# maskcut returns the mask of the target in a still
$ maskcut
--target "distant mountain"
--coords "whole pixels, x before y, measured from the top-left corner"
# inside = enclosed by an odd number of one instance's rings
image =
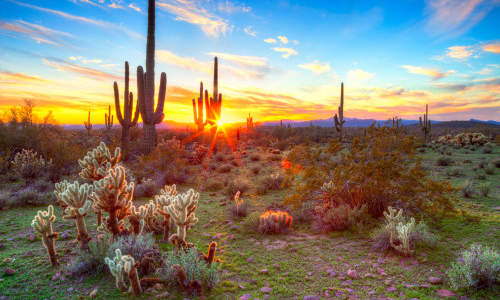
[[[500,122],[492,120],[484,121],[475,119],[471,119],[468,121],[472,122],[483,123],[496,125],[500,125]]]
[[[333,127],[334,125],[333,116],[332,118],[316,120],[306,121],[284,120],[283,121],[284,126],[288,126],[289,123],[291,127],[305,127],[310,126],[311,122],[313,126],[326,127]],[[375,122],[379,126],[389,125],[387,120],[364,119],[352,118],[345,118],[346,123],[343,125],[346,127],[368,127]],[[279,126],[281,121],[269,121],[261,123],[261,125],[266,126]],[[411,125],[416,124],[420,121],[416,120],[402,120],[402,125]],[[434,120],[433,123],[437,123]]]

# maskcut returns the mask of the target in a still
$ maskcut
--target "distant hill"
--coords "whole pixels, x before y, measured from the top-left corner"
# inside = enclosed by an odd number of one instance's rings
[[[283,119],[283,123],[286,127],[289,123],[291,127],[305,127],[310,126],[311,122],[313,126],[328,127],[333,127],[334,122],[332,118],[316,120],[306,121],[284,120]],[[387,120],[364,119],[352,118],[345,118],[346,124],[345,122],[344,127],[368,127],[376,121],[376,125],[383,126],[387,124]],[[261,123],[261,125],[266,126],[279,126],[281,121],[269,121]],[[402,124],[406,126],[407,125],[418,124],[419,120],[402,120]]]

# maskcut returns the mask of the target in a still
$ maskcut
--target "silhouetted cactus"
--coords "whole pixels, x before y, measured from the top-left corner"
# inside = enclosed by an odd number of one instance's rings
[[[108,113],[105,113],[105,128],[108,130],[112,129],[113,125],[113,117],[111,113],[111,107],[112,106],[108,105]]]
[[[154,109],[155,101],[154,97],[155,93],[155,73],[154,68],[155,62],[154,58],[155,54],[155,0],[148,0],[148,31],[147,38],[146,61],[146,73],[144,73],[143,67],[139,65],[137,72],[138,101],[140,112],[143,122],[143,129],[144,151],[146,153],[152,152],[156,144],[156,124],[161,123],[164,117],[163,110],[164,106],[167,82],[167,78],[164,72],[161,73],[159,92],[157,102],[156,110]]]
[[[116,81],[114,83],[114,89],[115,107],[117,118],[122,128],[121,135],[121,148],[123,152],[126,158],[128,152],[129,136],[129,132],[130,128],[136,126],[138,120],[139,114],[139,108],[137,102],[135,111],[133,114],[133,93],[129,91],[129,66],[128,62],[125,62],[125,80],[124,95],[123,114],[122,114],[120,102],[119,92],[118,85]]]
[[[203,102],[203,82],[200,82],[200,93],[196,103],[195,99],[192,99],[193,110],[194,122],[197,127],[197,131],[201,133],[204,129],[204,128],[207,123],[206,118],[204,121]],[[207,115],[208,117],[208,112]]]
[[[421,117],[419,117],[419,123],[421,128],[424,133],[424,143],[426,143],[428,142],[428,138],[431,131],[431,122],[428,118],[428,104],[426,104],[426,111],[424,115],[423,114],[423,118]]]
[[[88,119],[85,123],[84,121],[85,128],[86,128],[88,132],[88,135],[89,137],[92,129],[92,124],[90,120],[90,116],[91,112],[89,110],[88,115]]]
[[[250,114],[250,112],[247,118],[246,117],[247,127],[247,131],[249,131],[254,128],[253,118]]]
[[[343,126],[345,122],[344,117],[343,119],[344,99],[344,86],[342,82],[341,85],[341,94],[340,105],[338,108],[338,117],[336,113],[334,116],[334,122],[336,130],[339,134],[339,138],[341,142],[343,138]]]
[[[56,219],[54,212],[53,206],[49,204],[47,211],[39,210],[33,220],[31,225],[34,230],[39,234],[45,247],[47,251],[50,263],[53,267],[59,265],[57,258],[57,254],[55,250],[55,245],[54,240],[57,239],[58,235],[57,233],[53,232],[53,224]]]

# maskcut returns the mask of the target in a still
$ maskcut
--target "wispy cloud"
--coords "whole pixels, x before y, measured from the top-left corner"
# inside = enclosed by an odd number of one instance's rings
[[[160,62],[175,66],[180,68],[197,72],[207,73],[211,73],[211,68],[209,62],[201,62],[191,57],[183,57],[176,54],[168,50],[156,50],[156,56]]]
[[[254,30],[252,26],[248,26],[244,28],[244,32],[249,35],[255,37],[257,34],[255,30]]]
[[[40,25],[27,22],[20,20],[22,21],[11,22],[13,23],[4,22],[0,21],[0,30],[11,33],[15,33],[20,34],[29,38],[39,43],[43,43],[52,45],[57,46],[63,46],[64,42],[63,38],[68,37],[72,37],[72,35],[68,33],[51,29]]]
[[[273,44],[277,43],[276,39],[272,38],[268,38],[263,41],[270,44]]]
[[[282,44],[288,44],[288,42],[289,42],[287,37],[285,36],[278,36],[278,38]]]
[[[403,64],[402,68],[405,68],[409,73],[423,75],[427,76],[433,79],[433,80],[437,80],[447,76],[454,73],[456,71],[452,70],[446,72],[442,72],[437,69],[433,68],[426,68],[418,66],[404,65]]]
[[[291,48],[276,47],[272,49],[277,52],[283,53],[282,56],[284,58],[289,58],[290,56],[294,56],[298,54],[299,53],[295,50]]]
[[[216,52],[210,52],[209,55],[217,56],[222,59],[225,60],[237,63],[237,64],[241,65],[257,67],[264,67],[268,66],[268,62],[266,58],[262,57],[250,56],[245,56],[226,53]]]
[[[137,7],[134,3],[131,3],[127,6],[130,8],[138,12],[141,12],[141,8]]]
[[[24,84],[28,82],[35,83],[43,83],[50,82],[50,80],[44,79],[37,76],[29,75],[22,73],[15,73],[8,71],[0,71],[0,83],[3,84],[16,84],[14,85]]]
[[[472,46],[451,46],[453,47],[449,47],[447,53],[445,54],[449,57],[460,60],[464,60],[468,58],[474,54],[474,50],[473,50]]]
[[[123,26],[99,20],[89,18],[75,15],[67,13],[62,11],[50,9],[26,3],[14,0],[7,0],[18,5],[40,11],[56,15],[66,19],[85,23],[105,28],[110,29],[118,30],[132,37],[137,38],[144,39],[143,36],[130,30]]]
[[[323,63],[316,60],[311,63],[301,64],[297,66],[303,69],[309,70],[314,73],[317,74],[322,74],[327,72],[330,71],[331,68],[329,63]]]
[[[353,83],[357,83],[370,79],[374,77],[374,73],[370,73],[360,69],[353,69],[355,70],[350,70],[347,74],[347,81]]]
[[[176,16],[175,20],[181,21],[200,26],[203,32],[208,35],[213,37],[217,37],[221,34],[223,35],[230,30],[229,24],[224,20],[210,13],[205,9],[197,6],[201,3],[188,0],[163,0],[161,1],[157,1],[157,5],[161,8]]]
[[[243,4],[238,4],[228,0],[226,0],[218,3],[218,10],[222,12],[230,14],[235,13],[247,13],[251,11],[251,7],[247,6]]]
[[[484,50],[482,51],[491,52],[496,54],[500,54],[500,42],[493,42],[495,43],[491,43],[483,45],[482,49]]]
[[[494,6],[497,0],[427,0],[427,11],[429,15],[427,22],[428,30],[434,35],[449,35],[454,36],[459,35],[467,31],[483,19]]]
[[[111,2],[108,6],[108,7],[116,9],[123,9],[123,6],[120,5],[115,2]]]
[[[103,80],[116,81],[121,79],[121,77],[114,75],[110,73],[104,72],[91,68],[86,67],[73,63],[64,60],[51,58],[42,58],[43,63],[49,66],[58,70],[69,72],[80,75],[97,80]]]

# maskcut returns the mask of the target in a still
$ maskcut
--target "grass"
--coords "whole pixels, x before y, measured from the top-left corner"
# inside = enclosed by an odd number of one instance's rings
[[[432,230],[441,237],[435,249],[418,249],[414,258],[403,258],[393,254],[374,253],[367,232],[336,232],[321,236],[302,224],[295,224],[287,235],[263,235],[245,232],[242,227],[243,219],[231,219],[229,206],[221,206],[219,200],[228,201],[224,189],[202,192],[199,207],[196,213],[200,221],[188,234],[188,241],[195,243],[198,248],[204,250],[215,237],[219,245],[217,256],[223,261],[219,264],[220,284],[208,295],[208,299],[235,299],[244,294],[250,294],[258,298],[266,296],[260,289],[266,286],[271,287],[270,299],[301,299],[306,295],[320,295],[326,298],[341,294],[345,297],[357,295],[361,299],[386,297],[427,299],[438,298],[436,290],[449,288],[446,283],[428,286],[428,276],[444,277],[444,272],[460,251],[473,243],[478,242],[500,249],[500,171],[481,181],[490,183],[491,190],[488,197],[482,197],[478,192],[471,198],[464,198],[461,193],[457,193],[457,206],[470,214],[480,216],[481,222],[468,221],[463,217],[441,220],[437,220]],[[74,250],[75,227],[71,221],[61,220],[61,212],[58,207],[55,231],[71,233],[71,239],[55,241],[62,265],[59,269],[50,267],[47,263],[45,251],[39,238],[32,242],[26,237],[32,232],[30,223],[38,208],[34,207],[24,207],[0,211],[0,242],[6,247],[0,250],[0,295],[12,299],[75,298],[87,296],[94,288],[98,288],[97,298],[133,298],[119,292],[114,286],[114,281],[110,274],[99,274],[86,278],[69,278],[53,280],[55,274],[63,269]],[[248,179],[250,188],[244,198],[251,206],[249,213],[263,210],[272,203],[282,203],[287,191],[270,191],[264,195],[256,195],[257,182],[278,169],[281,162],[266,160],[266,166],[256,175],[251,169],[255,164],[250,156],[257,153],[250,150],[248,155],[240,159],[241,166],[233,168],[230,174],[221,174],[211,170],[206,176],[224,183],[239,177]],[[472,180],[477,191],[480,183],[473,168],[483,159],[492,160],[500,154],[500,147],[495,146],[492,154],[485,154],[479,149],[468,154],[462,149],[450,149],[455,168],[459,168],[461,176],[448,176],[448,167],[439,167],[436,161],[441,155],[430,149],[420,154],[424,164],[435,177],[450,181],[457,189],[467,180]],[[489,291],[458,291],[457,295],[466,295],[472,299],[494,298],[500,291],[498,287]],[[86,220],[93,237],[95,232],[95,218],[92,213]],[[360,277],[350,281],[346,274],[348,269],[355,269]],[[7,267],[14,269],[17,274],[10,276],[2,274]],[[184,297],[177,291],[169,291],[176,300]],[[160,248],[167,251],[172,246],[159,242]],[[141,298],[146,299],[154,297],[146,293]],[[191,186],[178,186],[178,190],[184,190]],[[380,275],[376,270],[381,268],[386,275]],[[201,172],[200,166],[195,166],[193,171]],[[333,270],[338,276],[329,276]],[[262,269],[267,269],[267,274],[262,273]]]

